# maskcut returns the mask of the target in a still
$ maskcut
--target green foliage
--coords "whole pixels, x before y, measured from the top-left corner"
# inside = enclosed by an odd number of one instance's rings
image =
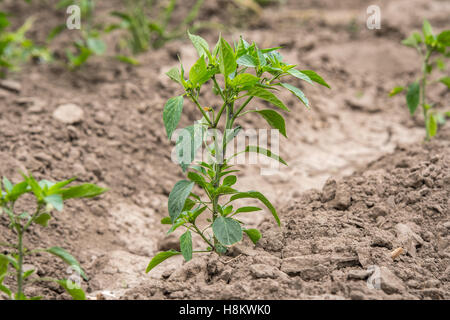
[[[228,155],[226,151],[228,146],[241,130],[241,126],[235,124],[236,120],[242,116],[256,113],[262,116],[272,128],[277,129],[286,137],[285,120],[281,114],[271,109],[259,110],[251,107],[251,102],[256,98],[284,111],[290,111],[275,93],[281,89],[286,89],[307,106],[310,104],[302,91],[284,79],[288,77],[311,84],[315,82],[329,88],[324,79],[311,70],[302,71],[295,69],[295,65],[285,63],[277,48],[259,49],[255,43],[250,44],[241,38],[233,47],[221,36],[212,52],[206,40],[198,36],[187,33],[200,58],[186,74],[183,67],[170,69],[167,74],[171,79],[183,87],[184,93],[168,100],[164,108],[163,118],[169,140],[178,125],[185,101],[191,100],[203,118],[193,126],[185,128],[177,139],[176,145],[179,164],[187,174],[187,179],[177,182],[170,193],[168,202],[169,216],[162,219],[161,224],[172,224],[168,234],[181,227],[187,229],[180,239],[181,252],[174,251],[160,252],[150,262],[147,272],[171,256],[182,254],[186,260],[191,260],[192,253],[213,251],[219,254],[227,253],[228,247],[242,240],[245,233],[256,245],[262,234],[256,229],[246,229],[241,221],[235,218],[240,214],[262,211],[260,207],[249,206],[235,207],[235,201],[242,199],[252,199],[260,201],[272,214],[277,224],[281,225],[276,209],[264,195],[256,191],[241,192],[233,188],[238,179],[229,160],[238,154]],[[221,106],[211,107],[212,100],[205,106],[200,101],[200,94],[206,82],[211,82],[213,91],[220,100]],[[247,146],[242,153],[259,153],[287,165],[285,161],[277,155],[259,146]],[[198,234],[204,241],[208,248],[195,252],[192,247],[192,234]],[[206,147],[208,161],[194,161],[195,151],[202,145]],[[209,213],[208,224],[202,231],[197,224],[197,217],[204,212]],[[219,125],[223,126],[224,136],[213,134],[210,141],[204,132],[217,132]],[[182,154],[183,147],[190,147],[190,154]]]
[[[175,10],[177,6],[182,5],[180,0],[170,0],[165,2],[165,6],[159,6],[155,0],[126,0],[126,11],[115,11],[110,14],[121,21],[118,23],[113,24],[108,27],[109,31],[119,29],[128,31],[124,43],[121,47],[128,47],[133,55],[145,52],[150,48],[159,48],[169,41],[183,36],[187,28],[197,29],[197,24],[193,23],[197,17],[200,9],[205,0],[197,0],[185,17],[178,24],[173,25]]]
[[[448,112],[441,113],[433,109],[433,105],[428,103],[426,95],[428,85],[435,83],[441,83],[450,89],[450,76],[445,76],[435,81],[428,80],[436,66],[439,70],[445,70],[445,66],[444,59],[450,57],[450,30],[444,30],[436,36],[433,32],[432,27],[428,21],[424,19],[422,30],[422,34],[418,32],[413,32],[409,37],[401,42],[406,46],[411,47],[416,49],[421,57],[422,69],[422,73],[419,79],[406,86],[406,102],[411,115],[414,115],[419,105],[422,107],[426,132],[426,141],[436,135],[439,124],[444,124],[448,116]],[[389,96],[394,96],[405,91],[405,87],[396,87],[390,92]]]
[[[56,247],[30,250],[23,245],[23,239],[30,227],[35,224],[46,228],[54,210],[63,211],[64,201],[71,198],[89,198],[98,196],[107,190],[92,184],[85,184],[70,186],[74,179],[57,182],[53,182],[46,180],[36,181],[32,175],[22,174],[24,180],[16,184],[12,183],[4,176],[0,188],[0,214],[7,214],[10,221],[9,228],[17,237],[17,243],[0,243],[0,247],[6,248],[8,253],[0,254],[0,291],[8,295],[11,299],[24,300],[40,299],[40,297],[26,297],[22,289],[26,284],[38,281],[50,281],[58,283],[76,300],[85,300],[85,295],[82,289],[70,280],[47,278],[32,277],[35,270],[23,271],[24,258],[37,253],[44,252],[56,256],[69,265],[84,279],[89,279],[77,260],[69,253],[62,248]],[[34,213],[30,214],[26,212],[18,213],[14,206],[17,200],[28,193],[34,196],[36,204]],[[13,275],[16,277],[17,291],[14,295],[3,283],[4,279]],[[12,268],[14,272],[8,272],[8,268]]]
[[[7,31],[10,24],[8,16],[5,12],[0,11],[0,77],[4,77],[8,70],[13,71],[18,70],[20,66],[34,58],[47,62],[51,60],[51,56],[46,48],[38,46],[31,40],[26,37],[26,33],[32,28],[33,23],[33,19],[27,19],[23,25],[14,31]]]

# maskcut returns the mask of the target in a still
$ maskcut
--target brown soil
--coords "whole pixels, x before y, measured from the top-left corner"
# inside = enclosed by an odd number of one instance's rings
[[[248,166],[240,175],[238,190],[259,189],[282,211],[283,227],[279,230],[266,214],[244,217],[246,221],[262,229],[264,237],[256,249],[247,242],[234,247],[235,260],[209,255],[196,257],[189,264],[177,259],[166,261],[147,275],[143,272],[150,259],[157,251],[176,246],[176,237],[165,237],[166,229],[158,221],[167,214],[167,197],[174,183],[184,176],[179,167],[170,160],[171,145],[162,128],[162,110],[166,99],[181,91],[163,73],[176,64],[179,53],[186,68],[195,61],[195,51],[187,40],[179,40],[140,56],[141,66],[133,68],[119,64],[112,60],[96,58],[79,71],[72,73],[58,65],[32,65],[9,77],[20,85],[19,93],[0,89],[0,175],[19,180],[18,169],[29,169],[40,179],[57,180],[77,176],[80,181],[99,183],[112,189],[96,200],[69,202],[63,213],[55,213],[49,229],[33,228],[27,236],[28,247],[58,245],[72,252],[91,278],[83,285],[92,299],[101,293],[107,298],[295,298],[395,298],[449,298],[449,253],[449,130],[444,128],[437,139],[425,145],[421,142],[424,135],[421,117],[410,119],[403,97],[387,98],[391,87],[413,80],[419,70],[416,53],[398,43],[412,30],[420,28],[422,19],[427,17],[438,32],[448,26],[449,3],[445,1],[378,1],[382,11],[382,30],[374,31],[365,28],[366,10],[371,1],[291,1],[281,6],[268,7],[250,23],[228,20],[227,12],[234,13],[237,7],[221,1],[208,1],[200,17],[232,26],[223,31],[227,39],[237,39],[240,34],[264,47],[283,45],[282,53],[289,62],[298,63],[301,68],[315,70],[331,84],[332,90],[317,86],[303,88],[312,105],[312,110],[305,110],[291,95],[281,96],[292,110],[286,123],[289,139],[282,142],[280,154],[290,164],[274,176],[261,176],[257,166]],[[42,18],[34,31],[37,38],[42,39],[51,27],[61,22],[61,13],[42,6],[6,1],[2,5],[24,19],[31,12]],[[75,103],[84,110],[81,123],[67,126],[52,118],[53,111],[63,103]],[[52,258],[41,256],[26,262],[34,265],[42,276],[67,277],[65,266]],[[57,285],[29,286],[27,293],[54,299],[68,298]],[[368,289],[366,281],[370,264],[381,268],[381,290]],[[436,86],[428,95],[441,108],[450,95],[442,86]],[[187,106],[180,126],[186,126],[198,118],[194,108]],[[0,242],[11,239],[5,216],[0,216]],[[116,2],[99,2],[99,15],[107,17]],[[265,128],[263,120],[253,119],[242,123],[247,128]],[[72,38],[66,33],[53,46],[60,51]],[[217,39],[218,29],[201,32],[211,44]],[[399,246],[407,252],[393,261],[388,254]],[[205,94],[205,102],[215,97],[211,94]],[[110,48],[114,48],[114,39],[108,39]]]

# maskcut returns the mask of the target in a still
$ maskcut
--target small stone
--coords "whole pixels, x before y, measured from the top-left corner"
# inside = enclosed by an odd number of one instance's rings
[[[110,122],[111,121],[111,117],[106,113],[102,111],[100,111],[96,113],[94,119],[97,123],[102,124],[106,124]]]
[[[258,278],[271,278],[273,279],[277,277],[276,273],[276,269],[272,266],[263,264],[255,264],[250,266],[250,271],[253,277]]]
[[[324,203],[330,201],[334,199],[336,194],[337,184],[335,180],[331,178],[329,178],[326,182],[324,186],[323,185],[321,200]]]
[[[362,280],[367,279],[373,272],[373,270],[350,270],[347,275],[347,279]]]
[[[411,229],[408,225],[400,223],[395,226],[395,228],[397,235],[397,241],[400,245],[402,248],[406,249],[407,253],[412,256],[414,257],[416,254],[416,247],[423,244],[423,239]]]
[[[83,119],[84,113],[83,111],[78,105],[74,104],[63,104],[65,105],[60,105],[53,113],[53,117],[57,120],[65,124],[74,124],[82,121]]]
[[[351,204],[351,197],[350,192],[344,189],[340,188],[338,188],[334,200],[330,203],[332,207],[338,210],[345,210],[349,208]]]
[[[388,215],[388,213],[389,209],[386,207],[382,205],[377,205],[373,207],[369,214],[369,217],[375,220],[379,217],[384,217]]]
[[[20,92],[22,88],[20,83],[16,81],[10,80],[1,80],[0,83],[0,88],[16,93],[20,93]]]
[[[380,272],[381,288],[385,293],[389,294],[400,293],[404,292],[405,288],[403,283],[401,279],[400,279],[392,272],[386,267],[384,267],[384,266],[380,268]]]

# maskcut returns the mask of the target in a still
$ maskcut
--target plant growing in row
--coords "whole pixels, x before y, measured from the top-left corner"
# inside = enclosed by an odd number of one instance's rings
[[[202,116],[201,120],[194,125],[183,129],[184,134],[179,136],[176,143],[176,148],[180,166],[187,174],[187,179],[177,182],[170,193],[168,201],[169,216],[162,219],[161,223],[171,225],[168,234],[181,227],[187,230],[180,238],[181,252],[173,250],[158,253],[150,262],[146,270],[147,272],[166,259],[172,256],[182,254],[186,261],[191,259],[193,253],[212,251],[222,255],[227,252],[228,247],[242,240],[244,232],[256,245],[262,234],[256,229],[247,229],[237,217],[241,214],[263,210],[254,206],[236,207],[234,201],[249,198],[258,200],[269,209],[278,226],[280,222],[276,209],[262,193],[255,191],[240,192],[233,187],[237,179],[230,160],[236,155],[226,154],[227,147],[238,134],[242,127],[235,123],[241,117],[253,115],[262,116],[272,128],[278,129],[281,134],[286,137],[285,121],[282,115],[273,109],[258,109],[250,106],[255,99],[265,100],[279,110],[290,111],[274,93],[280,89],[287,89],[308,108],[309,102],[302,90],[284,81],[288,77],[294,77],[311,84],[316,82],[326,87],[330,87],[318,74],[310,70],[298,70],[295,65],[284,62],[277,48],[261,49],[254,43],[250,44],[241,38],[233,47],[221,37],[211,52],[207,41],[197,35],[188,34],[200,57],[187,74],[182,67],[174,68],[166,73],[170,78],[181,85],[184,91],[181,95],[169,99],[164,107],[163,118],[167,134],[170,140],[178,125],[182,112],[185,98],[191,100]],[[204,105],[200,100],[200,94],[206,82],[211,82],[213,91],[221,102],[219,107],[213,107],[213,100]],[[247,146],[244,152],[256,152],[286,164],[282,158],[268,150],[257,146]],[[207,248],[195,251],[192,246],[192,234],[197,234],[203,239]],[[205,144],[209,161],[194,161],[197,148]],[[197,223],[198,216],[205,212],[209,214],[207,227],[201,230]],[[203,190],[203,196],[194,192],[194,185]],[[217,130],[222,123],[224,134],[220,137]],[[214,131],[209,144],[207,132]]]
[[[21,64],[25,63],[34,58],[46,62],[51,61],[51,56],[46,48],[38,46],[31,40],[26,37],[26,33],[31,29],[33,23],[33,19],[29,19],[20,27],[14,31],[7,31],[10,24],[7,13],[0,11],[0,77],[4,77],[8,71],[15,71],[19,69]]]
[[[51,254],[61,259],[68,264],[84,279],[88,280],[87,276],[75,258],[61,247],[53,247],[44,249],[40,248],[31,249],[24,246],[24,239],[30,227],[34,225],[47,226],[54,210],[62,211],[65,200],[77,198],[92,198],[103,193],[107,190],[93,184],[83,184],[70,186],[74,179],[67,180],[55,183],[47,180],[36,181],[31,174],[23,175],[23,181],[13,185],[5,176],[3,180],[3,188],[0,187],[0,214],[6,214],[9,218],[9,228],[16,237],[16,243],[0,243],[0,247],[10,252],[6,254],[0,254],[0,290],[11,298],[17,300],[37,300],[42,297],[25,297],[24,288],[27,284],[40,281],[49,281],[57,283],[67,291],[76,300],[85,300],[85,293],[76,283],[66,279],[56,279],[36,276],[34,269],[28,270],[23,270],[24,260],[37,253],[46,253]],[[19,199],[28,194],[34,195],[35,207],[33,213],[25,212],[17,212],[16,204]],[[8,276],[16,279],[16,289],[15,293],[3,283]]]
[[[440,82],[450,89],[450,76],[445,76],[435,80],[430,80],[433,69],[437,68],[441,70],[445,70],[445,65],[444,58],[450,58],[450,30],[443,31],[438,35],[433,34],[432,27],[428,21],[424,20],[421,35],[418,31],[413,33],[407,38],[401,42],[406,46],[414,48],[418,51],[421,59],[422,73],[418,79],[406,87],[395,87],[390,93],[390,97],[406,90],[406,102],[411,115],[414,115],[419,105],[422,109],[425,123],[426,135],[426,141],[437,134],[438,125],[444,124],[446,116],[450,118],[450,111],[441,113],[433,109],[434,105],[428,101],[426,95],[428,85]]]
[[[187,28],[197,29],[198,27],[195,21],[198,15],[200,9],[205,0],[197,0],[185,17],[177,24],[173,26],[173,15],[177,6],[181,5],[178,0],[169,0],[166,6],[159,9],[156,0],[127,0],[127,6],[126,11],[115,11],[111,14],[120,19],[120,23],[111,25],[108,29],[120,29],[127,30],[128,34],[126,41],[133,54],[145,53],[150,47],[155,48],[159,48],[169,41],[183,36]]]

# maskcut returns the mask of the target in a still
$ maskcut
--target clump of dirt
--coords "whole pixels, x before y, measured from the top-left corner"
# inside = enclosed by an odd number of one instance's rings
[[[153,298],[184,299],[450,299],[450,220],[450,130],[446,129],[434,140],[428,143],[421,143],[406,147],[398,146],[394,153],[384,156],[353,175],[338,181],[331,178],[326,182],[321,191],[315,189],[302,193],[300,197],[282,211],[283,228],[278,228],[268,220],[259,225],[264,236],[256,246],[249,241],[233,247],[230,257],[221,257],[211,254],[195,258],[180,268],[163,273],[160,279],[149,279],[142,285],[127,292],[122,298],[127,299]]]

